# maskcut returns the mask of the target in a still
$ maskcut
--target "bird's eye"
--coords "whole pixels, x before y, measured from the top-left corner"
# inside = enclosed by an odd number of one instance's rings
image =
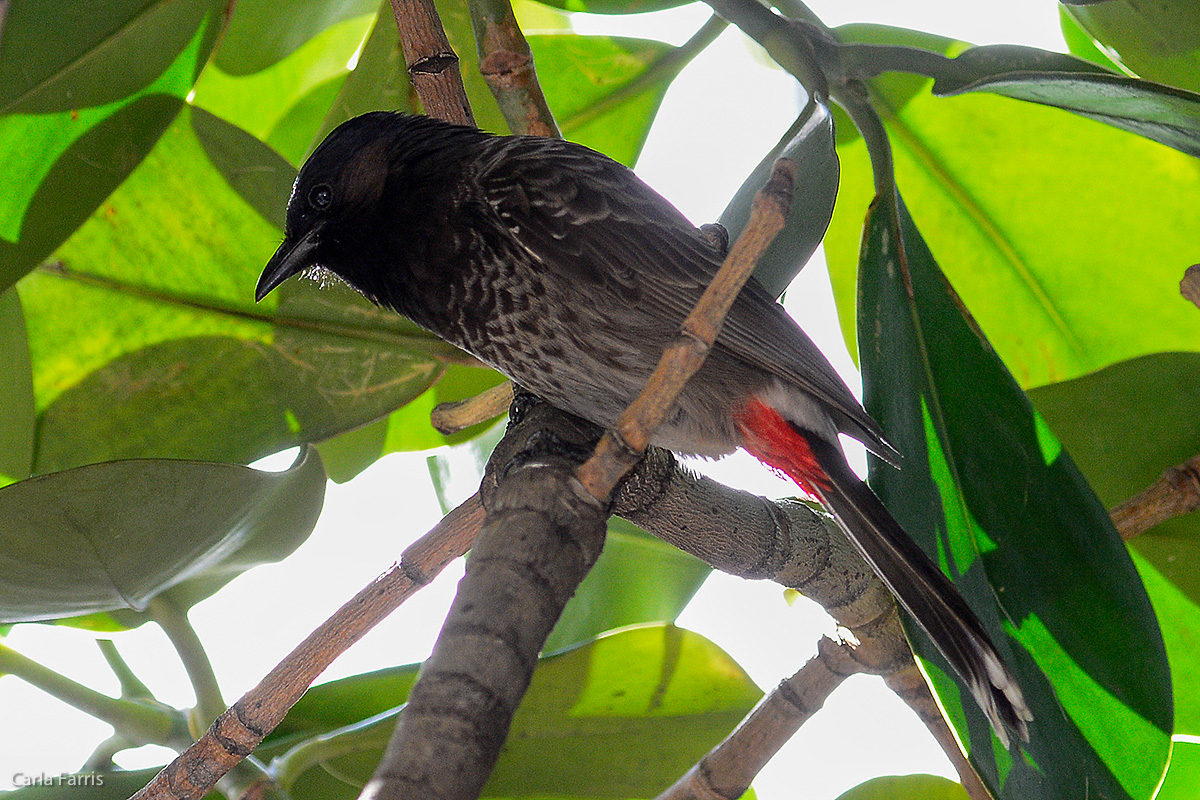
[[[323,210],[331,205],[333,197],[332,188],[326,184],[319,184],[311,188],[308,196],[310,204],[314,209]]]

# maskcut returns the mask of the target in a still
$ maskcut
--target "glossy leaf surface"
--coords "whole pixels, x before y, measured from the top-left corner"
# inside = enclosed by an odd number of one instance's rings
[[[919,631],[913,630],[933,683],[986,782],[1003,798],[1147,797],[1158,782],[1168,757],[1173,710],[1166,656],[1155,616],[1126,550],[1086,481],[962,308],[905,209],[886,200],[877,201],[868,217],[861,269],[859,332],[866,406],[905,458],[903,470],[873,463],[870,483],[899,521],[953,579],[983,621],[1018,680],[1034,714],[1030,741],[1015,758],[994,745],[990,730],[978,707],[947,678],[947,668]]]

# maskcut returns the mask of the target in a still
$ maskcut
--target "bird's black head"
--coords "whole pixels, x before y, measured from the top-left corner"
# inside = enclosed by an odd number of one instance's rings
[[[389,174],[395,142],[403,132],[405,116],[391,112],[373,112],[352,119],[339,126],[320,144],[299,172],[287,207],[285,239],[265,268],[256,286],[256,301],[260,301],[284,280],[311,267],[323,267],[344,278],[353,267],[347,260],[357,250],[355,242],[365,236],[378,206]]]

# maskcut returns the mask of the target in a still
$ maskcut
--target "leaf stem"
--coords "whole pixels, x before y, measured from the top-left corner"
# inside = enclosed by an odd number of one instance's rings
[[[187,617],[187,612],[174,603],[163,593],[148,601],[147,611],[167,636],[180,658],[196,696],[196,705],[191,715],[195,734],[206,729],[227,707],[221,693],[215,673],[202,643]]]
[[[179,712],[166,706],[108,696],[72,680],[49,668],[0,643],[0,673],[11,674],[83,712],[112,725],[118,734],[135,745],[156,744],[167,746],[179,746],[191,740]]]
[[[152,692],[136,675],[122,657],[111,639],[99,639],[96,643],[109,666],[120,683],[122,698],[154,699]]]

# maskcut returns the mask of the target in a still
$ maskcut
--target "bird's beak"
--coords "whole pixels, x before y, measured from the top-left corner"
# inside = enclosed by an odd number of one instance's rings
[[[286,241],[279,247],[266,266],[257,284],[255,295],[256,302],[259,302],[276,287],[288,278],[302,271],[311,265],[313,253],[319,244],[323,226],[318,224],[312,228],[297,242],[293,243]]]

